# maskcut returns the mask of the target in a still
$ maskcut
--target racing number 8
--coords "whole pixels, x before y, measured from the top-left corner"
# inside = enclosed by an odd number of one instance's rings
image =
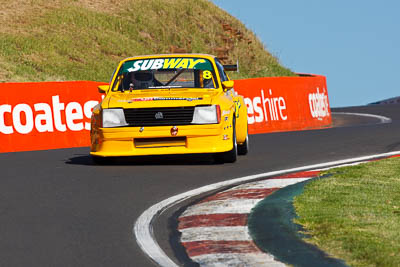
[[[206,79],[212,79],[212,75],[211,71],[207,71],[209,70],[203,72],[203,78]]]

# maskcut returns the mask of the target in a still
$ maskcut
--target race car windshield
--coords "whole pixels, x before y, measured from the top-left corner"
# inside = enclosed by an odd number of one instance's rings
[[[209,60],[202,58],[160,58],[156,59],[134,60],[125,62],[120,69],[117,77],[114,82],[112,90],[115,91],[154,89],[189,88],[206,88],[213,89],[217,88],[217,82],[213,66]]]

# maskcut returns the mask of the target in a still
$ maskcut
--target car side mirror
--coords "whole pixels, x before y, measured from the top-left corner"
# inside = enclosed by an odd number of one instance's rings
[[[230,80],[231,81],[226,81],[222,82],[222,84],[224,91],[226,91],[232,89],[234,86],[234,81]]]
[[[106,85],[102,85],[98,86],[98,89],[99,93],[105,93],[109,90],[109,86],[108,84]]]

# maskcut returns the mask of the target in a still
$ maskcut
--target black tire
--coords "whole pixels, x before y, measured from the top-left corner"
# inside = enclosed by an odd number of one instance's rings
[[[233,148],[230,150],[226,152],[218,153],[214,155],[214,158],[217,163],[232,163],[236,162],[237,158],[237,148],[235,124],[235,120],[233,120],[233,139],[232,137],[233,144]]]
[[[241,144],[238,144],[237,147],[238,155],[246,155],[248,153],[249,149],[248,133],[246,136],[245,142]]]

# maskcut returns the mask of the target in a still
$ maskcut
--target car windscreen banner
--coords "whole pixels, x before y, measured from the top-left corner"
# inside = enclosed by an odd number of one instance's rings
[[[132,72],[154,70],[182,69],[212,70],[213,70],[212,64],[209,60],[202,58],[181,58],[158,58],[150,59],[136,60],[126,61],[120,69],[120,73],[128,72]]]
[[[90,118],[93,107],[101,101],[103,95],[99,93],[97,87],[106,83],[86,81],[69,82],[13,83],[0,83],[0,90],[2,95],[0,99],[0,152],[9,152],[39,150],[90,146]],[[299,77],[279,77],[236,80],[234,90],[239,94],[243,96],[248,110],[249,134],[324,128],[331,126],[331,115],[325,76],[308,75]]]

